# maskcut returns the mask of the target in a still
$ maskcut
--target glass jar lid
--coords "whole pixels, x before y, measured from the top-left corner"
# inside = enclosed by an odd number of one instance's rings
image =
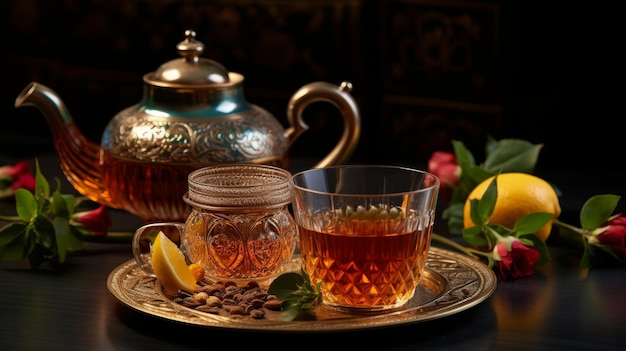
[[[188,177],[189,190],[184,198],[190,205],[203,208],[265,207],[284,206],[292,201],[292,186],[291,173],[283,169],[274,166],[251,164],[230,164],[205,167],[191,172]]]

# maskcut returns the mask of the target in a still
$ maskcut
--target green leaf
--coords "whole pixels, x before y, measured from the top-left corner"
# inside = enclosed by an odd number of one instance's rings
[[[296,272],[289,272],[282,274],[273,280],[268,290],[268,293],[276,296],[278,299],[283,300],[287,299],[293,292],[298,290],[300,286],[305,283],[305,278],[300,274]]]
[[[478,213],[481,219],[488,219],[494,211],[497,199],[498,192],[497,191],[497,176],[495,176],[490,183],[482,197],[478,202]]]
[[[47,250],[53,249],[55,245],[55,230],[51,220],[47,217],[43,215],[37,215],[31,224],[32,227],[37,239],[36,240],[41,246]]]
[[[36,174],[35,172],[36,183],[35,196],[38,198],[49,198],[50,194],[50,187],[48,182],[41,172],[41,171],[38,160],[36,160]]]
[[[502,139],[490,148],[484,164],[484,168],[489,171],[495,173],[519,172],[528,173],[533,173],[537,162],[540,151],[544,145],[540,144],[533,144],[525,140],[515,139]]]
[[[0,260],[5,261],[17,261],[25,258],[28,246],[24,241],[16,240],[3,247],[0,253]]]
[[[459,179],[459,183],[452,195],[452,203],[457,203],[459,202],[464,203],[467,196],[479,183],[493,175],[480,166],[476,165],[475,160],[472,154],[461,141],[453,140],[452,142],[457,163],[462,171]]]
[[[490,244],[489,242],[483,233],[480,226],[475,226],[467,228],[462,230],[463,239],[473,246],[478,247],[486,247],[490,248]]]
[[[599,195],[593,196],[586,201],[581,209],[580,218],[581,226],[586,229],[592,230],[597,228],[609,219],[619,202],[620,196],[609,194]]]
[[[470,209],[470,217],[473,223],[478,226],[481,226],[486,224],[487,218],[486,218],[481,214],[479,204],[480,203],[478,199],[469,199]]]
[[[462,193],[465,197],[482,181],[494,175],[483,168],[479,166],[475,165],[470,165],[463,167],[460,176],[458,180],[459,181],[458,188],[460,188]]]
[[[53,213],[57,216],[69,219],[70,213],[68,209],[68,205],[67,202],[69,201],[74,202],[70,199],[68,199],[62,195],[59,191],[55,191],[53,194],[52,209]]]
[[[5,261],[16,261],[25,258],[27,247],[25,238],[26,226],[24,223],[14,222],[8,224],[0,230],[0,260]]]
[[[26,230],[26,224],[19,222],[12,222],[4,226],[0,231],[0,251],[2,247],[12,242],[18,238],[24,235]]]
[[[513,230],[504,226],[500,224],[494,223],[490,223],[489,225],[485,227],[487,229],[486,234],[490,236],[489,240],[492,240],[492,246],[493,244],[494,246],[497,241],[496,237],[494,233],[496,233],[501,236],[506,236],[513,235]]]
[[[71,238],[70,227],[68,219],[60,217],[56,217],[52,222],[54,229],[55,237],[57,248],[59,263],[65,262],[69,247]]]
[[[286,321],[292,320],[299,316],[310,314],[310,310],[316,305],[321,304],[321,282],[318,282],[315,287],[312,286],[308,274],[301,268],[300,273],[292,272],[283,273],[271,282],[268,293],[275,295],[282,301],[282,319]]]
[[[448,229],[449,233],[455,235],[460,235],[464,227],[463,214],[464,203],[456,203],[451,205],[450,205],[442,211],[442,219],[447,221]]]
[[[549,213],[538,212],[528,214],[518,219],[514,226],[513,231],[517,233],[517,236],[528,234],[533,234],[540,230],[541,228],[553,218],[553,214]]]
[[[305,320],[315,320],[316,318],[314,314],[310,312],[311,307],[305,306],[296,301],[287,300],[283,302],[282,309],[282,321]]]
[[[462,174],[465,174],[466,177],[470,179],[472,184],[475,185],[469,190],[473,190],[474,187],[488,178],[498,173],[496,172],[492,172],[485,169],[479,166],[472,166],[465,170],[464,170]]]
[[[73,195],[66,194],[62,194],[63,199],[64,198],[66,205],[68,213],[67,212],[67,217],[68,219],[75,213],[77,208],[81,201],[77,200]]]
[[[302,312],[299,305],[297,301],[283,301],[281,308],[282,308],[282,320],[287,321],[291,321],[297,318]]]
[[[79,228],[78,228],[74,226],[70,226],[70,234],[68,237],[67,248],[68,252],[73,252],[82,250],[84,247],[84,237]]]
[[[37,202],[33,194],[29,191],[23,188],[18,188],[15,193],[16,205],[16,210],[19,217],[23,220],[27,222],[31,220],[35,216],[37,212]]]
[[[493,153],[493,150],[497,147],[498,143],[498,141],[490,135],[489,136],[488,134],[487,139],[485,146],[486,155]]]
[[[24,240],[27,245],[28,249],[29,250],[25,253],[27,254],[31,254],[30,253],[33,249],[35,246],[39,245],[40,240],[38,235],[35,230],[33,223],[29,223],[26,227],[24,236]]]
[[[465,146],[463,142],[455,140],[452,140],[452,143],[457,163],[463,170],[475,165],[475,160],[472,154]]]
[[[468,194],[468,192],[463,190],[462,186],[457,186],[452,189],[452,193],[451,198],[449,202],[449,206],[459,204],[463,205]]]
[[[475,187],[486,179],[494,175],[494,173],[489,172],[482,168],[478,166],[472,166],[462,170],[461,176],[459,180],[459,186],[462,190],[466,197]]]

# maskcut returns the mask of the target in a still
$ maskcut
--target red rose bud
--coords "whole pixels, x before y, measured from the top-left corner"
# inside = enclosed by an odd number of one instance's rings
[[[495,245],[493,250],[494,266],[499,272],[503,279],[515,279],[532,275],[534,272],[535,263],[540,259],[540,253],[536,250],[526,246],[517,239],[513,237],[505,237],[509,241],[500,241]]]
[[[597,246],[602,246],[610,249],[622,262],[626,262],[626,217],[623,217],[621,213],[617,215],[613,216],[599,228],[594,231],[593,235],[589,240],[589,244]]]
[[[109,227],[111,226],[112,222],[110,215],[104,205],[100,205],[97,209],[75,213],[72,217],[72,221],[84,227],[88,230],[95,235],[106,235]]]
[[[31,174],[29,162],[25,160],[23,160],[12,166],[6,166],[0,167],[0,175],[5,175],[13,178],[20,174],[26,174],[24,173]]]
[[[455,155],[449,152],[436,151],[432,155],[428,162],[428,171],[437,176],[440,180],[440,198],[445,201],[450,201],[452,194],[452,190],[458,185],[461,169],[458,165]]]
[[[36,181],[34,176],[31,171],[28,161],[23,160],[12,166],[6,166],[0,167],[0,198],[13,196],[17,189],[23,188],[31,192],[35,192]]]

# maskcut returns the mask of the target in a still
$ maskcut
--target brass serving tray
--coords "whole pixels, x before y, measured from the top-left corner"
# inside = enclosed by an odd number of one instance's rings
[[[496,277],[493,271],[483,263],[452,251],[431,247],[426,271],[412,300],[402,307],[393,311],[365,314],[350,314],[322,305],[314,309],[316,320],[281,321],[281,312],[268,311],[263,319],[254,319],[249,316],[232,316],[216,315],[194,310],[177,303],[164,294],[158,282],[140,269],[134,259],[126,262],[119,266],[110,273],[107,280],[107,286],[112,295],[123,304],[133,309],[156,317],[197,326],[235,330],[241,330],[285,332],[329,332],[359,330],[408,324],[422,322],[451,315],[473,307],[488,298],[496,289]],[[294,267],[299,267],[299,255],[294,260]]]

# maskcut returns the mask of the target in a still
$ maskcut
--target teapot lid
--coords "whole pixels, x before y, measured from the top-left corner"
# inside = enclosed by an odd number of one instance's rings
[[[213,60],[200,57],[205,48],[203,43],[195,39],[196,35],[195,31],[191,30],[185,30],[185,39],[176,46],[178,53],[183,57],[166,62],[162,65],[154,72],[145,76],[143,80],[150,84],[159,86],[220,84],[229,82],[229,72],[224,66]]]

